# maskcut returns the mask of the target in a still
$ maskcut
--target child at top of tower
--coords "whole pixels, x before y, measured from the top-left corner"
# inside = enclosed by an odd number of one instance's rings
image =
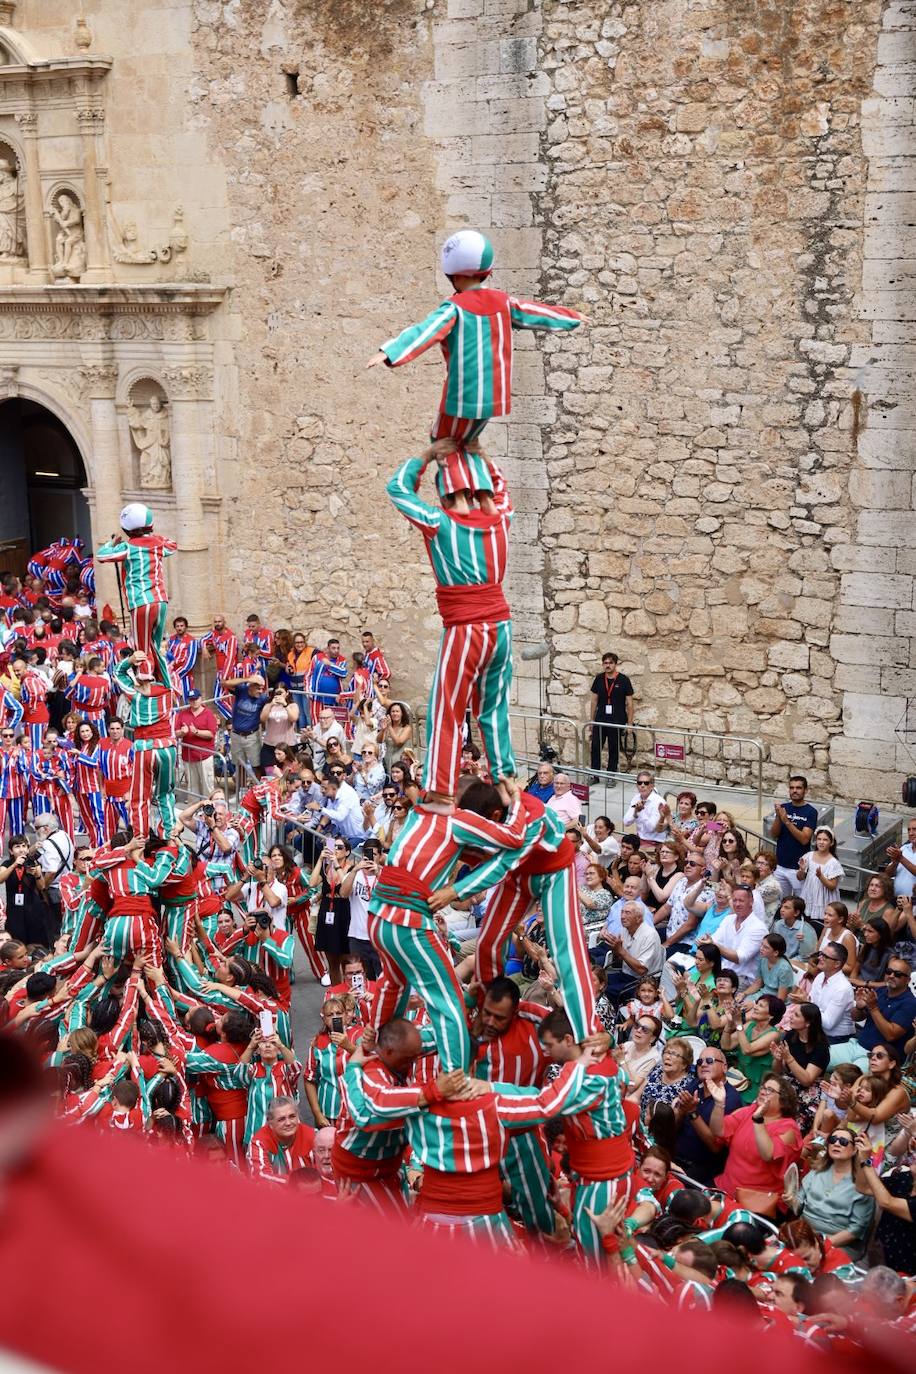
[[[488,419],[511,412],[512,332],[516,329],[572,330],[588,320],[582,313],[567,308],[520,299],[486,285],[493,268],[493,248],[485,236],[474,230],[459,230],[446,241],[441,251],[441,265],[455,292],[426,318],[386,342],[367,364],[369,368],[384,364],[395,368],[411,361],[438,342],[446,360],[446,376],[439,411],[430,434],[433,439],[450,437],[462,445],[478,438]]]

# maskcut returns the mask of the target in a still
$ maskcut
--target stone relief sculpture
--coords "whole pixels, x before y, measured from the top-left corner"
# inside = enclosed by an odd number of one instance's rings
[[[58,227],[54,240],[54,260],[51,274],[56,278],[68,277],[73,280],[79,280],[86,270],[86,249],[83,213],[76,198],[70,192],[60,191],[51,205],[51,215]]]
[[[0,157],[0,259],[21,259],[25,255],[22,224],[22,204],[17,167],[8,158]]]
[[[171,466],[169,421],[160,396],[154,392],[142,408],[132,400],[128,414],[128,424],[133,442],[139,454],[139,474],[141,487],[151,489],[169,488],[171,484]]]

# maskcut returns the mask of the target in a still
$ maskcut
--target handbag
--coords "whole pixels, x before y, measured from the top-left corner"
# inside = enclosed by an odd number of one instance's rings
[[[776,1192],[740,1186],[735,1188],[734,1195],[739,1207],[765,1217],[773,1217],[776,1213],[780,1200],[780,1194]]]

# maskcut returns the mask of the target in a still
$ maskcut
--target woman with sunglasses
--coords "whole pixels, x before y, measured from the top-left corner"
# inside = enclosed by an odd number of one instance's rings
[[[833,1246],[842,1247],[853,1261],[862,1257],[875,1211],[873,1198],[859,1187],[855,1132],[849,1126],[837,1126],[827,1138],[825,1155],[814,1163],[790,1202],[798,1213]]]
[[[718,855],[710,865],[713,871],[718,873],[734,882],[738,882],[740,865],[750,857],[743,837],[733,828],[726,828],[720,834]]]
[[[654,1016],[642,1014],[637,1019],[631,1032],[630,1038],[622,1047],[617,1056],[618,1062],[626,1071],[630,1080],[629,1097],[642,1088],[652,1069],[661,1061],[661,1049],[658,1043],[663,1029],[661,1020]]]
[[[853,1090],[849,1113],[850,1122],[860,1122],[860,1129],[869,1129],[884,1125],[886,1137],[891,1140],[900,1128],[894,1120],[898,1114],[907,1112],[909,1105],[909,1095],[902,1081],[902,1071],[890,1047],[884,1043],[877,1043],[869,1051],[867,1076],[873,1077],[885,1086],[887,1090],[884,1096],[873,1104],[867,1100],[865,1092],[858,1094]],[[872,1138],[877,1142],[876,1132],[872,1130]]]
[[[355,867],[349,841],[339,835],[333,840],[332,847],[323,849],[311,873],[310,885],[321,889],[315,945],[318,952],[324,955],[328,963],[330,984],[341,983],[343,961],[349,950],[348,937],[350,918],[350,900],[341,894],[342,881]]]
[[[783,1193],[785,1172],[801,1155],[802,1139],[796,1119],[797,1096],[793,1085],[785,1078],[770,1074],[762,1082],[754,1103],[725,1116],[726,1093],[723,1083],[710,1082],[709,1089],[715,1103],[709,1122],[712,1137],[725,1141],[729,1148],[725,1169],[716,1179],[716,1184],[741,1205],[764,1216],[775,1213]]]

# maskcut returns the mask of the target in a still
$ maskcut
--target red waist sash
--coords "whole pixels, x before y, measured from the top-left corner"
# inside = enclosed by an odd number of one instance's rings
[[[447,627],[476,622],[509,620],[512,614],[500,583],[492,583],[452,586],[436,585],[436,596],[438,607],[443,624]]]
[[[522,876],[545,874],[559,871],[570,866],[574,863],[576,855],[575,847],[565,835],[557,850],[553,852],[535,849],[519,866],[518,871]]]
[[[335,1141],[332,1147],[331,1161],[336,1176],[359,1181],[369,1181],[395,1178],[399,1171],[405,1151],[402,1149],[398,1154],[377,1160],[369,1160],[358,1156]]]
[[[494,1215],[504,1210],[503,1191],[498,1165],[472,1173],[456,1173],[444,1172],[425,1166],[418,1204],[422,1212],[461,1216]]]
[[[628,1173],[634,1167],[635,1157],[629,1138],[623,1135],[602,1139],[588,1139],[574,1138],[570,1132],[567,1136],[567,1149],[571,1168],[586,1182],[597,1182],[612,1179]]]

